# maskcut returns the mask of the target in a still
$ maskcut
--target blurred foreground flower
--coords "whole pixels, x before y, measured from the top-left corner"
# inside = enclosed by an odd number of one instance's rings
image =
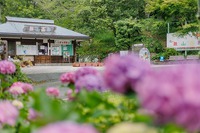
[[[5,60],[1,61],[0,62],[0,73],[5,74],[13,74],[15,72],[16,68],[15,64],[12,62]]]
[[[74,83],[75,78],[74,80],[75,77],[74,76],[74,72],[69,72],[62,74],[60,77],[60,81],[63,83]]]
[[[105,62],[105,68],[104,75],[105,81],[109,88],[116,92],[123,93],[130,92],[128,91],[134,90],[135,84],[142,78],[151,70],[150,67],[149,63],[143,61],[134,55],[130,54],[130,55],[123,56],[117,55],[112,55],[110,58],[109,56]]]
[[[75,86],[76,90],[80,91],[81,89],[85,89],[89,91],[95,90],[102,91],[106,90],[106,87],[102,76],[100,72],[93,68],[89,67],[84,67],[82,68],[81,68],[75,72]]]
[[[12,104],[19,109],[22,109],[24,106],[22,102],[18,100],[14,100],[13,99]]]
[[[61,122],[50,124],[42,128],[35,132],[33,133],[98,133],[92,126],[88,125],[82,125],[70,122],[66,122],[68,121],[64,122]]]
[[[57,88],[52,87],[48,87],[46,90],[46,94],[50,96],[58,97],[60,93],[59,89]]]
[[[161,71],[157,71],[152,74],[145,77],[142,82],[138,83],[136,90],[137,90],[139,99],[145,109],[153,113],[157,118],[158,122],[174,122],[179,125],[186,128],[191,131],[199,131],[200,129],[200,77],[199,79],[200,71],[200,67],[198,64],[194,65],[184,65],[173,67],[168,68]]]
[[[31,107],[28,111],[28,120],[34,120],[40,116],[38,112],[37,112],[32,108]]]
[[[123,122],[125,123],[121,123],[117,124],[109,129],[107,132],[108,133],[158,133],[155,128],[149,127],[146,125],[142,123],[135,123]]]
[[[19,112],[15,106],[13,105],[8,101],[1,101],[0,104],[0,125],[7,124],[13,126],[15,125],[17,118],[19,114]]]
[[[31,84],[27,83],[20,82],[17,82],[13,83],[13,84],[9,89],[8,91],[12,94],[15,95],[24,94],[30,92],[28,91],[33,91],[33,86]]]
[[[76,90],[68,89],[66,94],[67,98],[67,100],[71,101],[75,100],[76,96],[76,94],[79,92]]]

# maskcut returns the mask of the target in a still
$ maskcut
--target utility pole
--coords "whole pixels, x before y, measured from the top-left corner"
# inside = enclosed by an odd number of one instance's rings
[[[170,33],[170,25],[168,21],[167,25],[168,29],[167,27],[168,30],[168,33]]]
[[[1,22],[1,15],[2,5],[0,3],[0,24]]]
[[[200,0],[197,0],[198,7],[197,18],[200,22]]]

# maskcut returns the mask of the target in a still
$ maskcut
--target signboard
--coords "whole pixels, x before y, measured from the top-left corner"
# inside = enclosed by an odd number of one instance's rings
[[[45,26],[31,25],[25,25],[23,29],[24,32],[31,32],[46,33],[54,33],[56,29],[56,27],[54,26]]]
[[[127,51],[120,51],[120,56],[123,56],[128,55],[129,52]]]
[[[146,48],[142,48],[139,52],[139,57],[143,60],[151,62],[150,61],[150,53],[148,49]]]
[[[38,46],[36,45],[16,45],[16,55],[38,55]]]
[[[0,45],[0,53],[3,53],[4,51],[4,46],[2,45]]]
[[[132,46],[132,50],[135,55],[138,56],[139,55],[139,51],[144,47],[144,44],[133,44]]]
[[[71,45],[71,40],[53,40],[56,42],[53,44],[58,45]]]
[[[62,55],[65,56],[73,56],[73,46],[71,45],[62,45]]]
[[[51,49],[51,55],[62,55],[61,50],[61,46],[52,46]]]
[[[180,37],[173,33],[169,33],[171,34],[167,34],[167,47],[169,48],[173,48],[177,50],[177,51],[192,50],[200,50],[200,36],[196,36],[199,34],[194,35],[191,33],[182,37]]]

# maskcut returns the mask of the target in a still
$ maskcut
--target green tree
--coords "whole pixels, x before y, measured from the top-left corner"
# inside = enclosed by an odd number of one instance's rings
[[[139,25],[137,20],[127,19],[126,20],[122,20],[118,21],[115,23],[116,33],[116,44],[119,50],[130,50],[132,44],[139,42],[141,42],[142,37],[141,34],[141,26]]]
[[[109,53],[112,53],[116,51],[117,50],[115,45],[115,41],[114,34],[110,31],[106,30],[108,31],[101,31],[97,34],[95,36],[92,40],[91,43],[84,43],[80,45],[82,46],[77,49],[77,54],[78,52],[79,56],[84,57],[90,57],[91,59],[98,58],[102,61],[105,57],[107,57]]]
[[[166,21],[170,24],[171,29],[171,32],[175,32],[180,31],[180,32],[185,33],[192,31],[198,31],[198,25],[196,17],[197,9],[197,1],[195,0],[146,0],[146,6],[145,10],[149,17],[154,17],[154,18]]]
[[[10,0],[1,0],[0,3],[0,5],[2,14],[1,18],[2,17],[3,22],[5,22],[5,16],[9,16],[22,17],[39,18],[44,18],[44,14],[43,13],[37,5],[35,1],[31,0],[14,0],[16,1]]]

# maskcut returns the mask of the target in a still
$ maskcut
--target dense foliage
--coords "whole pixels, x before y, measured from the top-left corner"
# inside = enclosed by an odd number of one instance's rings
[[[157,45],[149,50],[157,53],[163,51],[158,51],[157,47],[160,45],[165,46],[167,29],[167,25],[169,24],[169,32],[176,32],[185,34],[191,31],[199,31],[199,25],[196,18],[197,10],[197,0],[127,0],[14,0],[16,1],[8,0],[0,0],[1,18],[1,22],[5,22],[5,16],[28,17],[50,19],[55,20],[56,24],[88,35],[93,38],[91,42],[86,42],[83,46],[78,48],[79,55],[86,55],[97,56],[101,59],[107,56],[111,52],[122,50],[130,50],[132,44],[139,43],[143,43],[147,45]],[[94,50],[95,52],[88,53],[87,49],[91,47],[90,44],[99,47]],[[104,36],[110,37],[111,42],[101,41]],[[102,34],[102,38],[96,37]]]

